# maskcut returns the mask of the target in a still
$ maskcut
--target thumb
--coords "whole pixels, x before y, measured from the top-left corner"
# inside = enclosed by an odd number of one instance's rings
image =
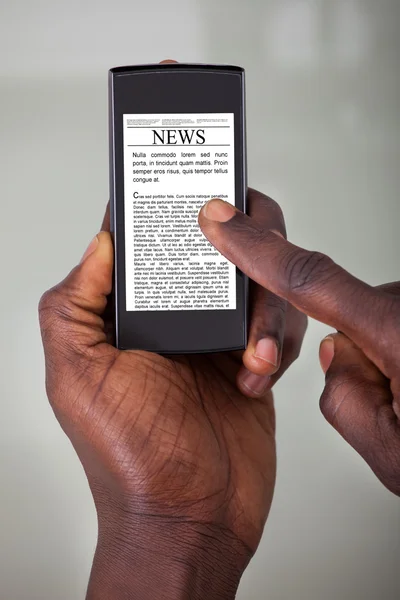
[[[100,232],[92,241],[84,254],[80,264],[72,270],[68,276],[59,284],[45,293],[40,300],[39,309],[40,326],[46,355],[51,351],[52,355],[59,353],[64,355],[71,352],[80,353],[106,340],[103,321],[101,317],[107,305],[107,297],[112,291],[113,249],[110,233]]]
[[[102,314],[106,306],[107,296],[111,293],[112,287],[113,253],[113,249],[110,232],[101,231],[90,243],[82,258],[79,266],[71,272],[69,276],[59,285],[80,295],[75,300],[84,308],[98,314]]]
[[[400,495],[400,432],[399,423],[394,411],[392,394],[389,381],[351,340],[342,334],[333,334],[324,339],[320,348],[321,365],[326,374],[326,383],[320,402],[322,412],[327,420],[366,461],[381,481],[393,492]]]

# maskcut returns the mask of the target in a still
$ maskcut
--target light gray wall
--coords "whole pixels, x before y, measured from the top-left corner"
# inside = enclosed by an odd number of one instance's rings
[[[21,0],[17,2],[0,3],[1,250],[0,505],[0,600],[73,600],[83,598],[95,542],[96,524],[92,502],[80,464],[47,405],[43,382],[43,362],[36,313],[39,294],[60,279],[74,265],[99,226],[108,194],[107,131],[107,69],[118,64],[153,62],[170,57],[183,61],[241,63],[247,70],[248,92],[249,164],[251,184],[274,196],[284,208],[292,241],[325,252],[372,285],[399,278],[399,154],[400,144],[399,99],[400,3],[396,0],[175,0],[170,2]],[[317,406],[324,379],[318,365],[318,343],[328,328],[312,322],[301,358],[277,387],[279,474],[274,504],[262,544],[244,578],[239,596],[243,600],[394,600],[400,598],[400,502],[382,488],[359,457],[325,424]]]

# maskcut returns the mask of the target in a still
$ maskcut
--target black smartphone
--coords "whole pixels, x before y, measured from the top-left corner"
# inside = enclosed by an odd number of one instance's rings
[[[241,67],[174,63],[112,68],[109,73],[110,171],[110,196],[111,226],[115,251],[115,275],[114,286],[116,347],[123,349],[138,349],[168,354],[228,351],[245,349],[247,341],[248,282],[244,274],[217,252],[202,234],[197,221],[200,208],[209,199],[219,197],[245,211],[247,189],[244,71]]]

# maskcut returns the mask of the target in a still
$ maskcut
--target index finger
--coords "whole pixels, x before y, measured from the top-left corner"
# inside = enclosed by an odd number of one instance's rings
[[[398,307],[394,307],[393,297],[362,282],[321,253],[303,249],[289,242],[273,231],[266,229],[255,220],[244,214],[231,205],[220,200],[212,200],[203,207],[199,215],[199,224],[207,239],[227,258],[253,280],[289,302],[304,313],[344,333],[356,343],[388,377],[388,363],[394,350],[390,340],[398,326]]]

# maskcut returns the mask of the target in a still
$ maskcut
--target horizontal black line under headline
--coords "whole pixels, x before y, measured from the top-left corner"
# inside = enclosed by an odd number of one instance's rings
[[[163,126],[159,125],[161,126],[127,126],[127,128],[144,129],[142,128],[160,129],[164,129],[171,128],[175,129],[182,128],[199,128],[203,129],[208,128],[231,128],[231,126],[213,126],[191,125],[179,125]]]
[[[165,144],[161,146],[159,145],[147,144],[139,144],[135,145],[131,144],[128,144],[128,147],[142,147],[165,148],[165,147],[172,148],[176,147],[197,148],[201,148],[213,146],[218,147],[223,147],[230,146],[230,144],[201,144],[197,145],[191,144],[193,145],[185,144]]]

